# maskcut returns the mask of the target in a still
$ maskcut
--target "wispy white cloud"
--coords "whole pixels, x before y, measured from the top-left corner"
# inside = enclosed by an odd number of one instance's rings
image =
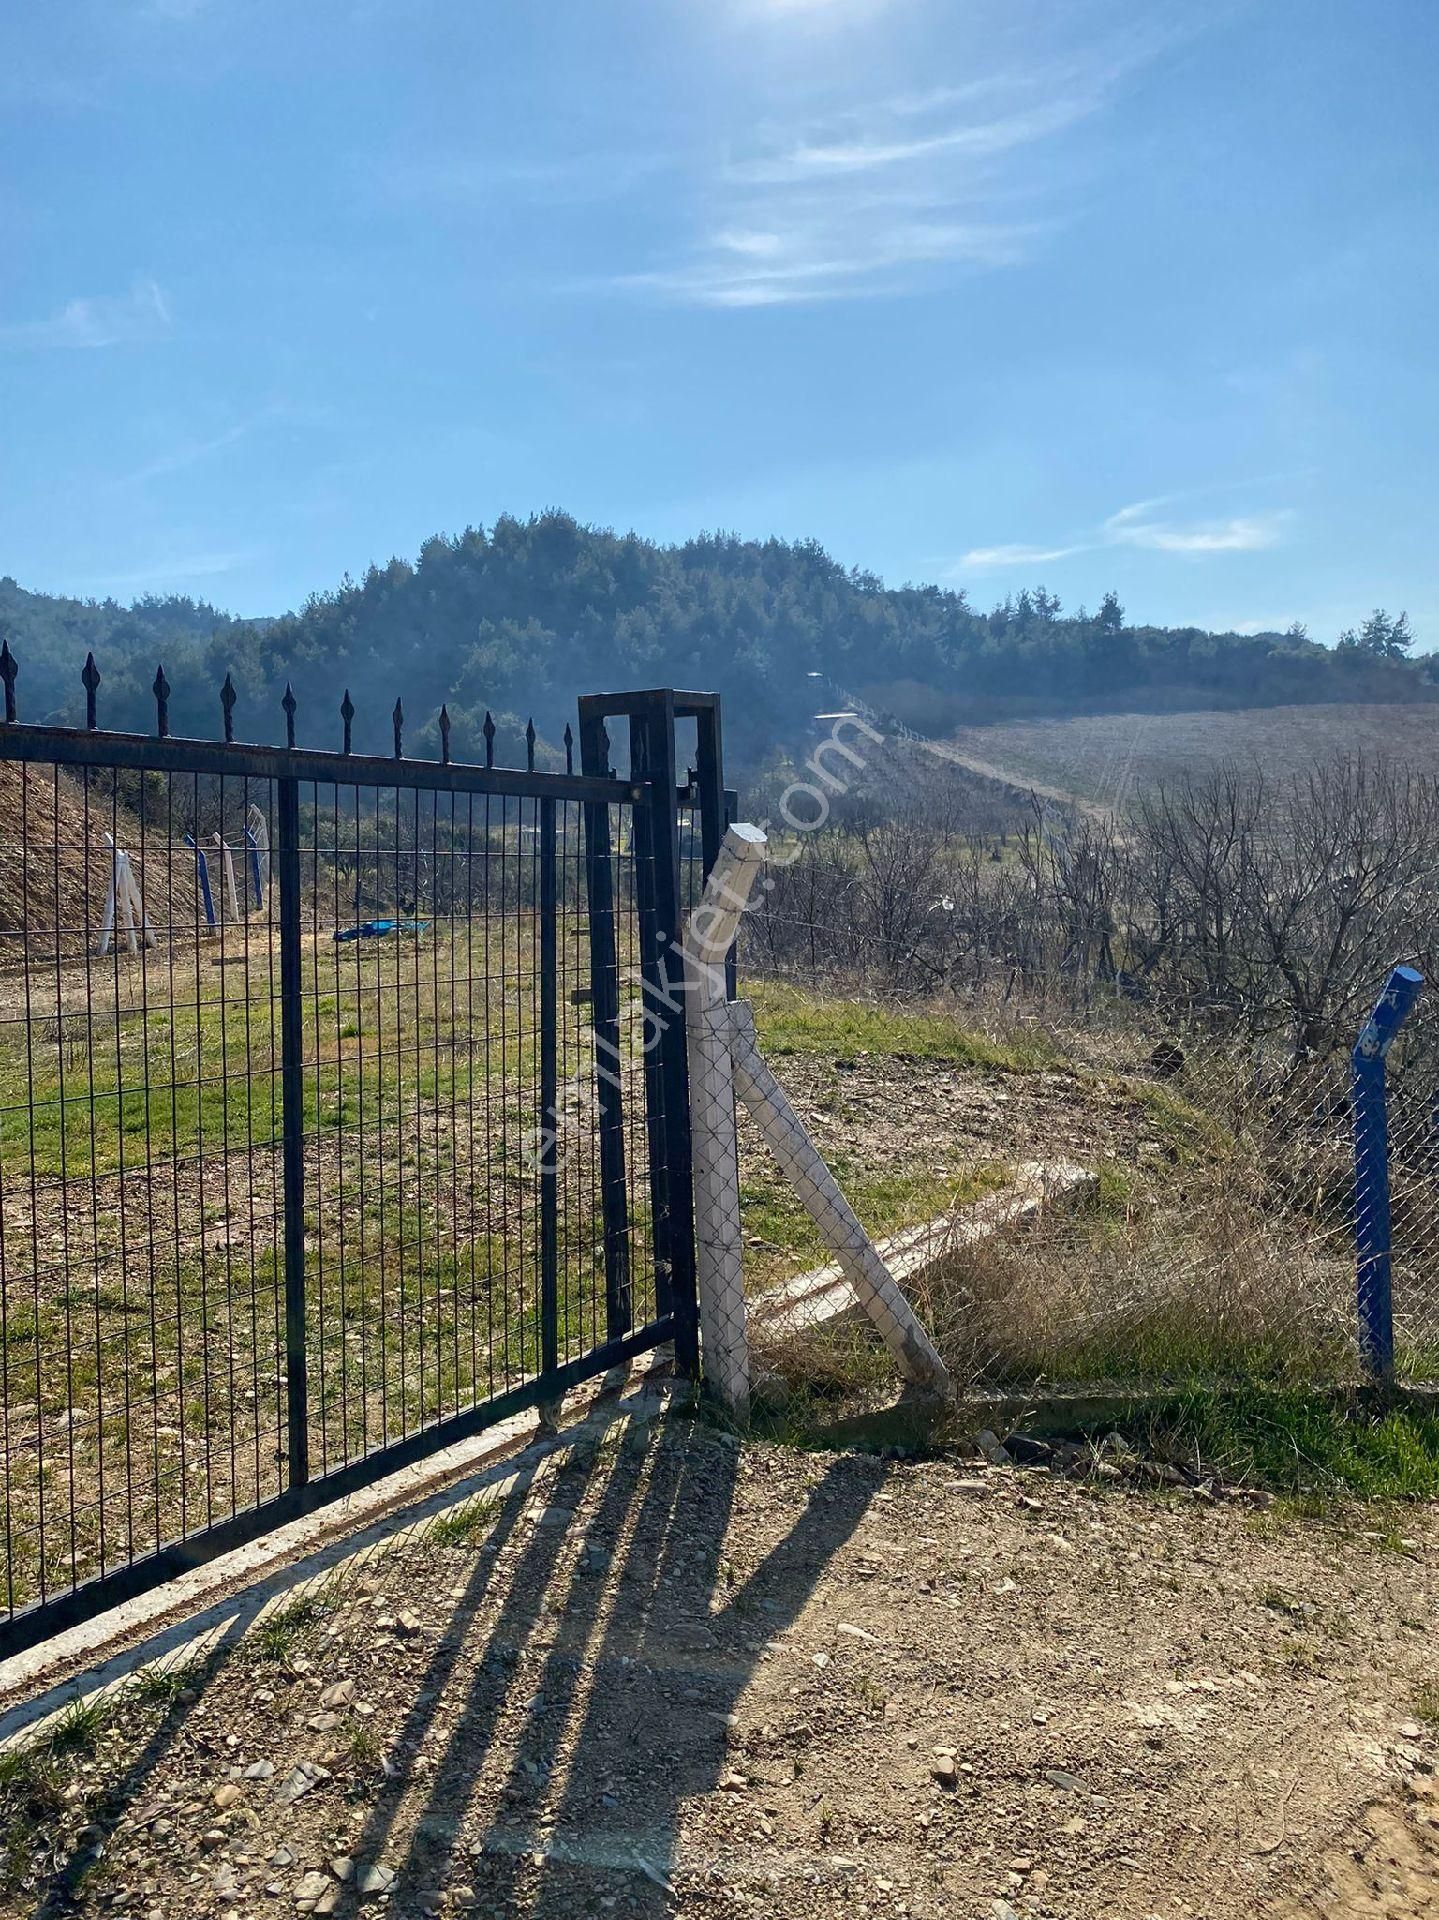
[[[0,326],[0,347],[47,349],[91,349],[120,344],[138,344],[161,338],[171,330],[171,312],[164,292],[152,278],[136,278],[127,294],[74,298],[48,319]]]
[[[611,277],[610,287],[680,303],[736,308],[846,299],[906,290],[947,269],[991,270],[1023,262],[1054,229],[1061,211],[1056,198],[1053,143],[1105,109],[1137,61],[1132,49],[1119,56],[1079,58],[1026,72],[996,73],[848,106],[822,119],[764,127],[699,175],[694,190],[695,238],[674,257]]]
[[[773,154],[731,164],[728,177],[743,184],[784,185],[885,170],[952,158],[987,159],[1003,155],[1074,126],[1098,108],[1099,97],[1075,96],[995,119],[966,122],[929,133],[898,137],[859,132],[852,137],[823,141],[805,141]],[[882,119],[896,117],[893,102]]]
[[[1279,544],[1293,513],[1283,509],[1201,520],[1177,520],[1160,512],[1185,496],[1163,496],[1121,507],[1091,531],[1065,543],[1049,544],[1014,542],[970,549],[947,570],[953,578],[968,572],[1027,568],[1105,549],[1124,547],[1194,557],[1263,550]]]
[[[251,432],[253,423],[246,421],[208,438],[183,440],[107,484],[115,489],[138,486],[188,470],[243,440]]]
[[[1026,261],[1070,214],[1063,195],[1077,168],[1056,163],[1056,146],[1117,101],[1126,82],[1169,44],[1162,29],[1142,26],[1104,47],[1055,48],[1042,62],[878,95],[849,97],[820,112],[807,90],[805,108],[736,132],[727,144],[705,153],[683,140],[622,152],[408,154],[363,162],[369,195],[378,201],[465,213],[513,205],[518,197],[541,206],[608,204],[662,178],[661,222],[647,222],[650,231],[672,231],[670,201],[679,204],[678,238],[658,241],[650,259],[623,263],[597,280],[581,276],[564,282],[573,291],[609,290],[680,304],[737,309],[862,298],[925,285],[945,270],[995,270]],[[776,20],[873,12],[883,0],[735,0]]]
[[[949,572],[961,569],[978,570],[1030,567],[1059,561],[1089,549],[1084,544],[1052,547],[1022,543],[1011,543],[969,550]]]
[[[616,288],[654,292],[677,300],[716,307],[753,307],[821,301],[890,292],[904,270],[957,261],[991,268],[1020,259],[1034,231],[1031,227],[914,220],[895,223],[882,235],[858,235],[821,221],[777,231],[717,233],[705,256],[677,266],[614,277],[610,284]]]
[[[1287,514],[1279,512],[1179,524],[1155,517],[1155,509],[1167,504],[1163,499],[1136,503],[1118,510],[1104,522],[1102,544],[1125,545],[1165,552],[1195,554],[1261,550],[1278,543]]]

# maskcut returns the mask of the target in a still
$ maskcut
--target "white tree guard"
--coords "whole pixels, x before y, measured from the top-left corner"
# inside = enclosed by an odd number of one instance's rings
[[[111,873],[96,951],[102,956],[109,952],[117,927],[123,929],[129,952],[134,955],[138,950],[138,942],[141,937],[146,947],[155,948],[156,941],[145,914],[141,893],[128,852],[117,847],[111,835],[106,831],[105,838],[111,850]]]
[[[236,923],[243,917],[239,905],[232,849],[217,832],[212,837],[212,843],[220,851],[225,901],[228,907],[228,916],[232,923]]]
[[[759,1051],[751,1008],[742,1001],[728,1006],[734,1087],[759,1127],[762,1136],[830,1249],[842,1266],[856,1296],[910,1382],[947,1394],[952,1391],[947,1371],[926,1332],[872,1244]]]
[[[737,824],[726,831],[701,900],[690,916],[685,942],[694,1200],[701,1334],[706,1380],[718,1399],[741,1420],[747,1416],[750,1384],[729,1021],[724,965],[766,853],[766,836],[754,826]]]

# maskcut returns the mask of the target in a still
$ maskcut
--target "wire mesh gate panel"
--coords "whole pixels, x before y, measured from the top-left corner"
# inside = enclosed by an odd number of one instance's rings
[[[233,744],[202,742],[168,738],[161,677],[156,739],[16,724],[10,663],[8,721],[0,730],[0,1379],[5,1583],[0,1652],[8,1652],[440,1446],[693,1327],[693,1258],[674,1193],[688,1179],[687,1118],[672,1076],[644,1047],[678,928],[677,800],[673,780],[534,771],[475,767],[404,759],[397,712],[394,759]]]

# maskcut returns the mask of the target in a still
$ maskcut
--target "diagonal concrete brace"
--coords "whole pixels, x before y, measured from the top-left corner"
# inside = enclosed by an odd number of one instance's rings
[[[774,1156],[844,1271],[857,1297],[909,1381],[948,1395],[953,1392],[949,1376],[931,1340],[878,1254],[759,1051],[751,1006],[740,1000],[728,1006],[733,1084]]]

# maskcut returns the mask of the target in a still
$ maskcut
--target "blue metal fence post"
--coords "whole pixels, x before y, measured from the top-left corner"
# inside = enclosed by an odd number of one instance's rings
[[[1411,1009],[1424,980],[1414,968],[1394,967],[1356,1042],[1352,1053],[1355,1169],[1356,1177],[1355,1212],[1357,1309],[1361,1356],[1370,1375],[1383,1382],[1393,1378],[1394,1354],[1390,1243],[1389,1145],[1385,1062],[1390,1044]]]

